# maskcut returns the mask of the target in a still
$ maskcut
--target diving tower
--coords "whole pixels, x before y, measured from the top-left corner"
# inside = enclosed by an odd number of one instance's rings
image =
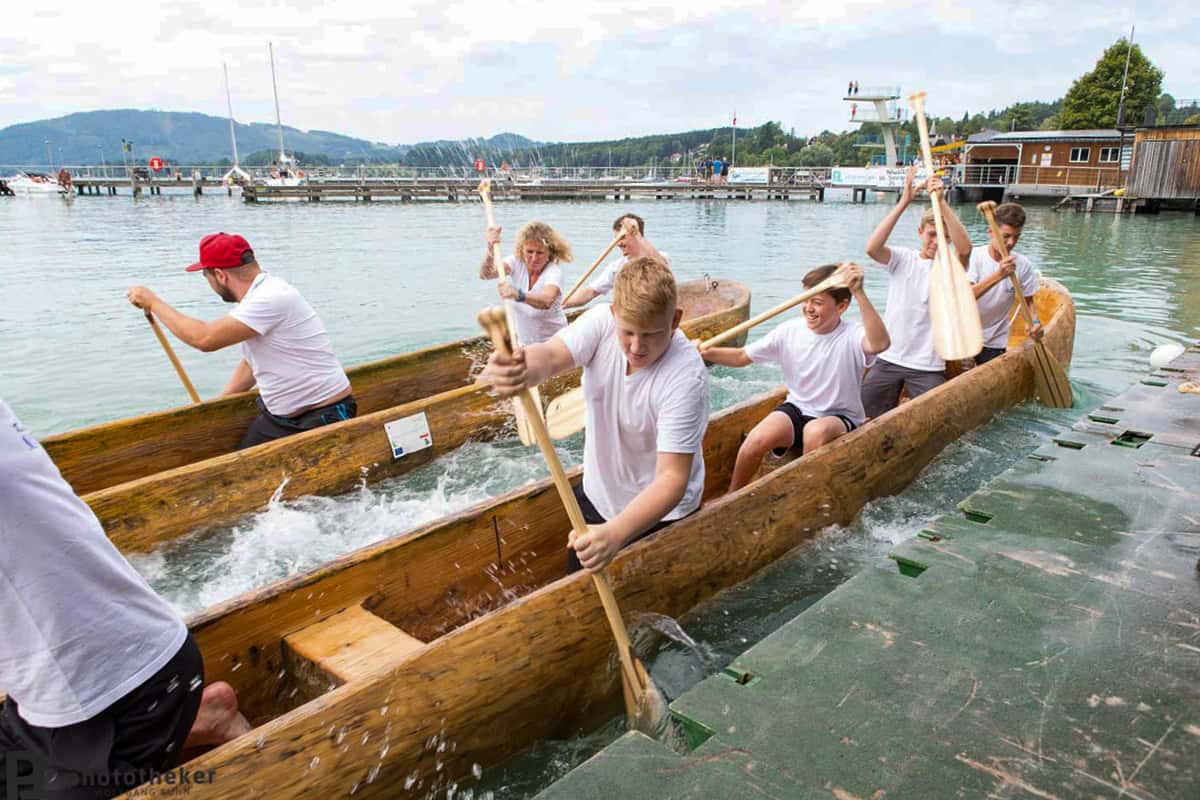
[[[900,106],[900,87],[868,87],[862,88],[854,84],[843,100],[852,104],[849,122],[854,125],[868,122],[880,124],[882,142],[864,140],[856,145],[865,148],[881,148],[885,150],[887,167],[895,166],[898,161],[896,141],[896,132],[900,125],[908,119],[908,110]]]

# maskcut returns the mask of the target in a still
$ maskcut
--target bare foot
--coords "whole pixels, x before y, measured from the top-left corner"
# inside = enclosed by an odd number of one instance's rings
[[[226,682],[216,682],[204,687],[200,708],[184,745],[185,749],[223,744],[251,730],[251,726],[239,711],[235,690]]]

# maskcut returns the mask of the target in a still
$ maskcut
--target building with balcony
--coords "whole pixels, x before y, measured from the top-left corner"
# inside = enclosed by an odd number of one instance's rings
[[[1124,186],[1133,140],[1116,129],[1064,131],[1020,131],[1007,133],[984,131],[969,137],[963,149],[963,162],[955,176],[955,183],[965,200],[1031,197],[1061,197],[1084,191],[1104,192]]]

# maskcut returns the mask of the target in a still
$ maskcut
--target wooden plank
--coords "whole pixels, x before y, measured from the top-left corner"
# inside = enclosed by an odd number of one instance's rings
[[[190,762],[189,769],[216,769],[221,780],[192,790],[202,798],[353,793],[357,797],[429,796],[469,780],[474,768],[495,763],[541,738],[570,734],[611,715],[620,704],[620,684],[610,666],[611,639],[600,603],[586,574],[562,577],[566,519],[546,480],[527,490],[478,507],[405,538],[387,541],[310,574],[234,602],[190,623],[205,654],[208,678],[231,681],[260,724],[254,732]],[[1033,393],[1032,368],[1022,358],[1009,358],[969,372],[730,495],[713,498],[699,512],[618,554],[611,568],[614,591],[631,616],[643,611],[678,616],[721,589],[743,580],[832,523],[848,523],[868,501],[904,488],[948,443]],[[423,649],[379,665],[379,672],[280,714],[292,691],[278,661],[279,642],[290,633],[356,603],[430,643]],[[774,407],[782,391],[716,415],[705,440],[709,498],[723,491],[742,434]],[[1047,314],[1046,346],[1064,361],[1073,333],[1074,313],[1064,289],[1048,284],[1058,295],[1059,314]],[[343,746],[338,731],[371,746]],[[166,788],[150,785],[141,796],[165,796]]]
[[[283,650],[284,664],[295,675],[304,674],[303,682],[321,694],[331,685],[340,685],[369,676],[382,659],[406,658],[426,645],[357,604],[344,610],[285,637]]]

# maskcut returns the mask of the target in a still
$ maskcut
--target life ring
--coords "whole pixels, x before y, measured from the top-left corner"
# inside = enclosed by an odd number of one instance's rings
[[[303,170],[298,170],[297,173],[297,177],[301,179],[305,178],[305,174]]]

